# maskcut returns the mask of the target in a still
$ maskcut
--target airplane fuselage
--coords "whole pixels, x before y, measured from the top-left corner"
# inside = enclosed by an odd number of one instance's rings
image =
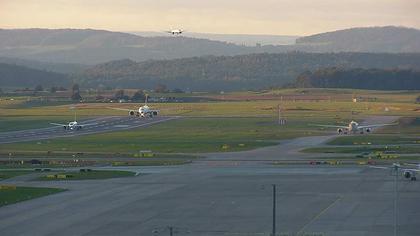
[[[64,129],[67,130],[77,130],[81,129],[82,126],[80,125],[78,125],[77,121],[72,121],[74,122],[69,122],[68,125],[64,126]]]
[[[159,115],[157,110],[153,110],[148,107],[150,106],[145,105],[143,106],[141,106],[137,111],[133,110],[130,110],[129,113],[130,116],[135,116],[144,118],[145,117],[151,117]]]
[[[183,30],[179,29],[174,29],[176,30],[167,31],[173,35],[179,35],[183,33]]]
[[[347,134],[349,133],[354,134],[358,133],[363,134],[365,132],[369,133],[370,131],[371,133],[371,128],[366,128],[360,127],[358,123],[354,121],[351,121],[348,126],[347,128],[341,128],[337,129],[337,132],[340,134]]]

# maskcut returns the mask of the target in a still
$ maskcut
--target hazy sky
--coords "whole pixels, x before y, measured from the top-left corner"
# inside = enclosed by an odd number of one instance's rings
[[[304,35],[352,27],[394,25],[420,28],[420,0],[0,0],[0,28],[94,28],[121,31],[161,31],[173,28],[181,28],[195,32],[224,33]]]

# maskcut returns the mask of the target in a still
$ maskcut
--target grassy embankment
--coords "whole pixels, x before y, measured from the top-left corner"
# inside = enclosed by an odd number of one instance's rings
[[[0,207],[6,205],[15,203],[40,197],[65,191],[64,189],[52,188],[48,188],[26,187],[20,187],[12,188],[14,187],[10,187],[5,189],[0,189]]]

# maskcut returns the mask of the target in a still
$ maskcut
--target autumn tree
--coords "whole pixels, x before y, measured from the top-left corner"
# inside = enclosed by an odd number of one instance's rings
[[[134,95],[131,98],[131,100],[136,101],[144,101],[145,99],[145,95],[143,91],[141,90],[137,90],[139,91],[136,91]]]
[[[163,84],[158,84],[155,89],[154,91],[157,93],[165,93],[169,90],[167,90],[167,86]]]

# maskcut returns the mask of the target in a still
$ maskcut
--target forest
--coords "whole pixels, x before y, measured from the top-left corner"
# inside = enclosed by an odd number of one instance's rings
[[[313,72],[306,71],[297,77],[295,85],[298,87],[335,88],[349,88],[358,89],[381,90],[420,90],[420,71],[416,71],[407,69],[360,69],[362,68],[346,69],[334,67],[332,68],[326,68],[317,70]]]

